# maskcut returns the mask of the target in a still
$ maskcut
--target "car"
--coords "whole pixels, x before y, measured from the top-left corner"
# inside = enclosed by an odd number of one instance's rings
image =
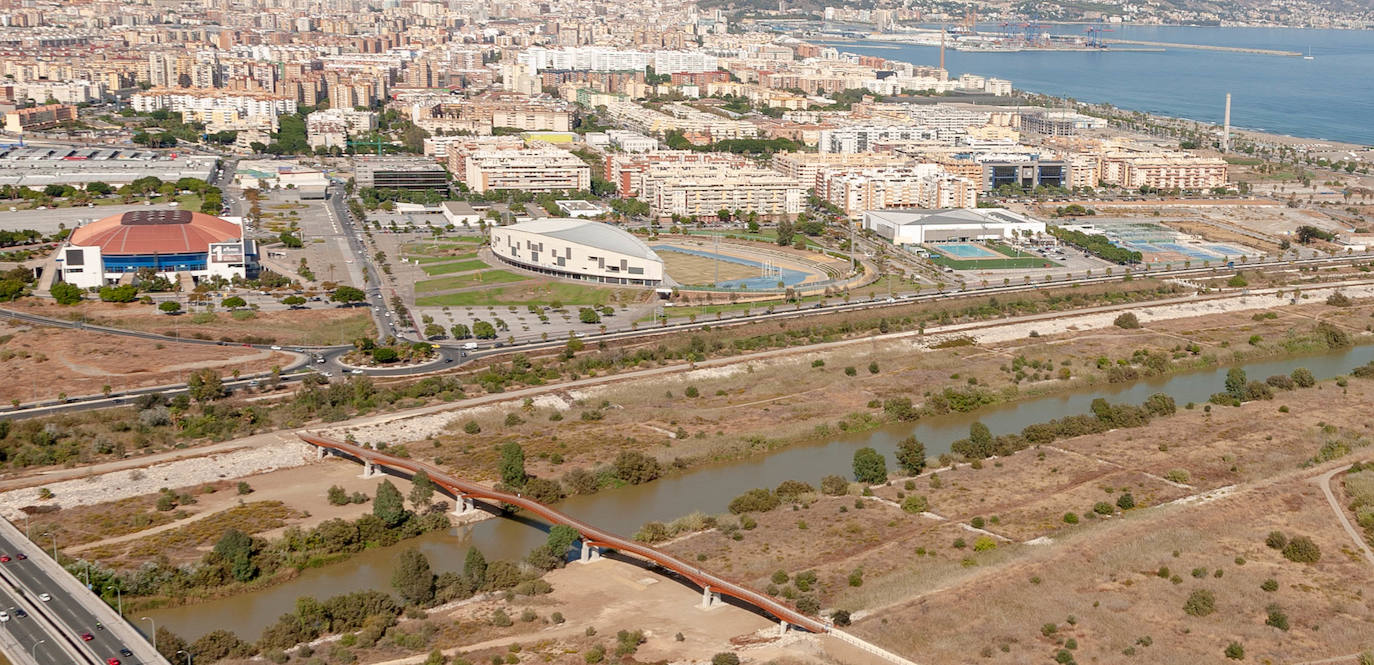
[[[43,602],[51,602],[51,595],[47,593],[39,593],[39,599]]]
[[[14,557],[18,560],[25,560],[28,558],[26,554],[22,553],[16,553]]]
[[[18,618],[24,618],[28,616],[27,612],[21,608],[12,608],[14,616]]]
[[[132,657],[133,655],[132,651],[127,648],[120,648],[120,655],[127,657]]]
[[[10,619],[10,615],[6,612],[0,609],[0,622],[8,622]]]
[[[0,562],[7,562],[11,561],[11,557],[8,555],[0,555]]]
[[[360,375],[364,374],[364,371],[360,369],[354,369],[350,371],[350,374],[356,375]]]
[[[326,378],[330,378],[333,376],[332,372],[324,371],[325,372],[321,372],[321,375]]]
[[[95,638],[90,632],[80,633],[80,638],[84,641],[90,642]]]
[[[278,345],[273,345],[269,348],[274,351],[278,351],[282,350],[282,347]]]
[[[121,661],[117,658],[111,657],[106,660],[107,665],[121,665]]]

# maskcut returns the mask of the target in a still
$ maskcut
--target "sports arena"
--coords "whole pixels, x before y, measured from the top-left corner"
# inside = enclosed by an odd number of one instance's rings
[[[248,277],[255,268],[258,249],[253,241],[245,238],[241,224],[206,214],[183,210],[148,210],[128,212],[107,217],[75,229],[57,254],[58,274],[61,280],[83,288],[98,287],[132,280],[135,273],[146,268],[175,282],[182,273],[196,280],[216,276],[227,279]]]

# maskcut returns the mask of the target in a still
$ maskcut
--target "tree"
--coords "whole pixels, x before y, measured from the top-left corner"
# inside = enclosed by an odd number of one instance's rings
[[[1310,370],[1304,367],[1298,367],[1290,374],[1291,378],[1296,385],[1301,388],[1308,388],[1313,386],[1316,382],[1314,375]]]
[[[83,290],[75,285],[65,282],[54,283],[49,292],[57,303],[63,305],[72,305],[80,302],[83,298]]]
[[[898,442],[895,456],[899,465],[909,475],[919,475],[924,469],[926,465],[926,456],[924,444],[913,436],[909,436]]]
[[[184,639],[163,627],[159,627],[155,632],[155,637],[154,641],[157,646],[157,652],[170,662],[176,662],[179,652],[187,650],[188,646]]]
[[[621,480],[632,485],[642,484],[654,480],[660,475],[662,470],[661,465],[656,458],[636,451],[623,451],[618,454],[613,463],[615,474]]]
[[[968,438],[956,441],[952,444],[952,450],[966,457],[979,459],[988,457],[994,454],[995,442],[988,427],[980,421],[976,421],[970,425],[970,434]]]
[[[569,526],[563,525],[554,525],[549,532],[546,544],[551,552],[561,557],[565,555],[574,542],[581,538],[580,533],[576,530]]]
[[[887,478],[887,471],[884,457],[871,447],[864,447],[855,452],[853,458],[853,470],[855,478],[858,482],[869,484],[876,484],[885,483]]]
[[[412,478],[412,486],[409,496],[413,509],[419,510],[423,506],[427,506],[430,504],[435,488],[434,484],[423,469],[416,472]]]
[[[372,359],[379,363],[390,363],[399,360],[399,354],[395,349],[388,347],[378,347],[371,350]]]
[[[602,322],[599,314],[595,309],[588,307],[582,307],[579,311],[579,320],[585,324],[594,324]]]
[[[295,309],[306,304],[307,300],[301,296],[293,295],[283,298],[281,302],[290,308]]]
[[[203,368],[192,372],[188,380],[188,395],[197,402],[203,403],[221,398],[225,395],[221,378],[212,368]]]
[[[1132,312],[1127,312],[1118,316],[1114,321],[1115,326],[1125,329],[1136,329],[1140,328],[1140,323],[1136,314]]]
[[[450,333],[453,339],[458,340],[471,338],[472,334],[468,326],[464,324],[455,324],[450,329]]]
[[[474,321],[472,328],[473,335],[478,339],[494,339],[498,336],[495,328],[490,322],[482,321]]]
[[[224,299],[221,302],[221,306],[229,310],[233,310],[247,306],[246,302],[242,297],[236,296],[232,296]]]
[[[356,303],[366,301],[366,295],[363,291],[357,288],[349,286],[339,286],[330,296],[331,301],[349,305]]]
[[[416,548],[409,548],[401,552],[397,567],[393,573],[391,584],[401,598],[409,604],[423,606],[433,601],[435,590],[435,577],[426,556]]]
[[[525,469],[524,450],[518,443],[510,442],[500,446],[500,473],[503,484],[513,487],[522,487],[525,483],[527,475]]]
[[[424,333],[425,339],[432,339],[442,337],[445,331],[442,325],[435,323],[425,324]]]
[[[228,658],[242,658],[252,656],[256,651],[252,645],[247,644],[231,631],[220,629],[206,634],[193,642],[186,651],[194,655],[195,662],[213,663]]]
[[[384,480],[379,486],[373,504],[373,515],[379,519],[388,528],[392,528],[403,522],[406,518],[406,512],[404,508],[404,500],[398,489],[388,480]]]
[[[488,565],[486,559],[479,549],[472,547],[466,554],[463,571],[463,576],[468,582],[472,589],[479,589],[485,586]]]
[[[257,577],[259,570],[253,560],[253,543],[251,537],[236,529],[230,527],[223,535],[213,549],[213,553],[221,558],[227,565],[232,576],[239,582],[247,582]]]
[[[292,234],[288,231],[282,231],[278,237],[285,247],[294,249],[303,247],[303,241],[298,237]]]
[[[181,306],[179,302],[175,301],[164,301],[157,306],[159,310],[169,315],[174,315],[180,312]]]
[[[778,223],[776,237],[777,245],[785,247],[791,245],[795,234],[795,229],[792,222],[785,219]]]
[[[1225,381],[1225,392],[1236,400],[1244,400],[1246,393],[1247,375],[1243,368],[1236,367],[1228,370]]]
[[[131,284],[127,284],[116,286],[104,286],[99,289],[99,296],[102,301],[107,302],[127,303],[135,301],[138,296],[138,291],[137,287]]]

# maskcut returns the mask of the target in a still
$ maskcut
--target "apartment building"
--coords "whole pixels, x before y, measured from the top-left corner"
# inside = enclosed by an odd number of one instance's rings
[[[773,220],[793,218],[802,211],[807,192],[800,182],[770,170],[747,166],[741,167],[718,163],[701,164],[655,164],[643,174],[643,191],[641,196],[661,218],[673,215],[711,219],[720,209],[738,210],[755,213],[764,218]]]
[[[134,110],[143,113],[164,109],[182,114],[186,120],[200,120],[201,115],[219,109],[235,109],[246,117],[265,116],[274,119],[281,115],[297,113],[297,102],[293,98],[262,92],[240,92],[236,93],[215,89],[152,89],[131,95],[130,102]]]
[[[4,117],[4,131],[12,133],[21,133],[27,131],[45,130],[58,126],[61,122],[77,120],[77,110],[74,106],[59,104],[50,104],[7,112]]]
[[[703,142],[756,137],[759,133],[758,127],[752,123],[725,118],[679,104],[666,104],[661,112],[628,102],[618,102],[607,105],[607,113],[614,119],[629,125],[632,129],[648,134],[657,135],[674,131],[681,132],[690,139],[695,137]]]
[[[730,168],[747,168],[751,166],[751,161],[742,156],[728,153],[714,153],[679,150],[667,150],[640,154],[610,153],[605,156],[603,177],[615,185],[619,194],[623,198],[640,196],[643,190],[644,174],[654,165],[705,165],[718,164]]]
[[[824,172],[832,170],[850,170],[880,167],[898,167],[912,164],[915,160],[903,155],[864,153],[825,153],[784,152],[774,154],[769,167],[788,177],[796,179],[809,188],[817,187],[818,176]]]
[[[348,109],[331,109],[309,113],[306,119],[307,139],[311,148],[330,147],[346,148],[349,136],[359,136],[376,130],[378,126],[377,114],[369,111],[359,111]]]
[[[1227,165],[1224,159],[1177,154],[1147,154],[1127,156],[1108,155],[1103,158],[1103,179],[1109,183],[1132,189],[1147,187],[1163,189],[1203,190],[1227,185]]]
[[[823,153],[861,153],[873,151],[879,144],[911,142],[931,142],[940,141],[942,130],[930,127],[908,126],[854,126],[823,130],[820,134],[819,151]]]
[[[549,147],[505,149],[450,150],[449,157],[452,172],[472,191],[480,193],[492,190],[518,190],[532,192],[540,192],[589,189],[591,185],[591,171],[589,166],[578,157],[560,149]],[[460,163],[462,171],[453,167]]]
[[[868,210],[912,207],[933,209],[956,208],[977,208],[978,185],[974,182],[952,175],[935,164],[918,164],[904,167],[873,168],[850,171],[835,170],[820,174],[816,195],[840,208],[852,219],[859,219]]]

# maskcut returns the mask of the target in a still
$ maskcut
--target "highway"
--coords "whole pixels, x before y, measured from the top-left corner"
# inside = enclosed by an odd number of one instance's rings
[[[0,630],[9,630],[22,641],[27,640],[30,646],[40,639],[47,639],[46,646],[55,657],[59,651],[65,652],[60,660],[36,659],[43,665],[70,662],[73,656],[80,658],[74,662],[106,665],[116,658],[122,665],[168,665],[136,630],[95,594],[88,590],[6,520],[0,520],[0,554],[9,557],[10,561],[0,561],[0,579],[5,596],[1,601],[8,607],[28,606],[27,617],[17,617],[12,610],[10,621],[0,623]],[[8,654],[17,662],[25,662],[23,654]],[[90,641],[82,639],[82,634],[90,634]],[[42,601],[42,594],[47,594],[50,600]]]
[[[877,310],[922,302],[971,296],[1012,294],[1123,281],[1125,274],[1080,277],[1047,285],[1041,283],[997,285],[945,292],[901,295],[805,306],[775,306],[769,311],[731,317],[722,320],[680,321],[665,325],[585,335],[580,338],[586,343],[637,340],[707,328],[718,329],[752,324],[765,321],[783,321],[823,314]],[[437,360],[422,365],[362,369],[361,374],[376,377],[402,377],[454,369],[475,360],[517,352],[528,352],[563,348],[566,339],[540,340],[519,340],[513,345],[495,343],[475,351],[463,351],[458,342],[436,343]],[[24,404],[17,409],[0,405],[0,419],[30,417],[118,406],[129,402],[129,397],[142,393],[161,392],[169,396],[185,392],[185,384],[125,391],[108,397],[102,395],[73,396],[63,402],[53,399]],[[1369,260],[1370,256],[1365,254],[1249,262],[1234,268],[1193,267],[1130,273],[1160,279],[1176,279],[1224,277],[1236,271],[1270,268],[1324,267]],[[298,381],[308,374],[306,367],[339,377],[352,372],[339,361],[352,347],[343,345],[330,347],[289,347],[304,352],[300,362],[287,367],[296,373],[283,372],[282,382]],[[0,308],[0,316],[36,324],[78,328],[168,342],[217,345],[216,341],[168,337],[152,333],[104,327],[34,315]],[[249,387],[251,382],[267,375],[260,374],[224,381],[224,386],[235,389]],[[384,308],[380,294],[368,293]],[[383,329],[396,334],[389,321]],[[269,345],[247,345],[260,349],[270,349]],[[315,356],[324,357],[325,363],[313,362]],[[1320,285],[1304,285],[1296,288],[1312,289]],[[368,272],[375,279],[375,271]]]

